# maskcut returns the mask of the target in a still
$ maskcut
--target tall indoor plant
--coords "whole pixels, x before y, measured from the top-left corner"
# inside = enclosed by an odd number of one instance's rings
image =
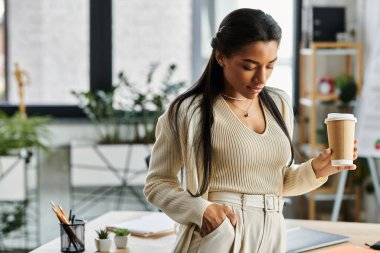
[[[163,112],[172,98],[174,98],[185,84],[183,81],[172,81],[173,75],[178,67],[174,64],[170,64],[167,68],[164,78],[158,83],[154,78],[155,73],[160,64],[155,63],[150,66],[145,82],[130,82],[124,72],[119,72],[117,83],[108,91],[99,90],[95,92],[88,91],[84,92],[73,91],[72,94],[78,99],[79,105],[93,124],[99,139],[99,143],[107,144],[114,143],[152,143],[154,140],[154,131],[158,118]],[[133,131],[128,134],[121,134],[121,125],[132,125]]]
[[[4,189],[10,189],[5,192],[0,192],[0,200],[7,205],[0,207],[0,234],[6,236],[12,232],[20,229],[25,223],[25,213],[28,203],[28,198],[26,193],[25,184],[26,178],[24,166],[30,163],[33,154],[32,152],[34,148],[40,148],[47,151],[50,138],[50,133],[47,128],[50,117],[34,116],[28,117],[24,114],[18,113],[9,116],[3,112],[0,112],[0,183]],[[20,192],[18,189],[25,189],[25,190]]]

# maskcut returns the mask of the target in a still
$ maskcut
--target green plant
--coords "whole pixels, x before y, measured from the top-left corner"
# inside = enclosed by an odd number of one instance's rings
[[[342,74],[335,78],[335,86],[339,91],[339,97],[340,101],[344,104],[348,104],[350,101],[355,99],[357,91],[357,86],[355,81],[353,77],[345,74]]]
[[[169,101],[177,95],[179,91],[186,83],[182,81],[173,82],[172,77],[178,67],[174,64],[170,64],[167,69],[164,78],[159,82],[154,81],[154,75],[160,64],[155,63],[150,65],[145,83],[138,83],[130,82],[124,72],[118,73],[118,81],[109,91],[83,92],[72,91],[72,93],[79,101],[79,105],[87,116],[94,124],[101,143],[150,143],[154,141],[154,131],[159,116],[164,112],[165,108]],[[120,132],[122,124],[129,124],[133,126],[133,132],[129,134],[133,138],[127,139],[127,135],[122,137]]]
[[[0,225],[2,235],[6,235],[21,228],[25,223],[25,212],[27,205],[27,201],[23,201],[15,206],[15,207],[8,211],[5,211],[1,213],[1,223]]]
[[[109,237],[109,231],[105,228],[103,229],[95,230],[98,236],[98,239],[108,239]]]
[[[150,67],[145,84],[146,85],[137,84],[130,82],[126,77],[123,72],[119,72],[119,80],[122,85],[130,95],[127,100],[129,100],[129,104],[131,104],[129,117],[134,127],[134,138],[133,142],[138,143],[150,143],[154,141],[154,133],[158,118],[164,111],[167,104],[178,95],[179,91],[184,87],[185,82],[181,81],[173,82],[172,77],[178,67],[174,64],[170,64],[167,68],[165,76],[160,83],[154,82],[154,75],[159,65],[160,64],[154,63],[150,65]],[[142,132],[140,131],[142,125]]]
[[[113,86],[110,91],[105,91],[99,90],[94,93],[89,91],[90,92],[80,92],[72,91],[72,93],[79,101],[79,106],[84,112],[94,125],[97,134],[100,140],[99,143],[117,143],[124,142],[120,140],[120,126],[125,114],[122,110],[118,110],[114,108],[113,104],[113,100],[114,94],[118,86]]]
[[[50,139],[50,133],[47,128],[47,124],[50,120],[50,117],[34,116],[25,118],[21,114],[17,113],[11,116],[9,116],[2,112],[0,112],[0,155],[6,155],[13,154],[20,151],[20,149],[35,146],[47,150],[47,145]]]
[[[113,232],[114,232],[116,236],[128,236],[130,233],[131,232],[127,229],[114,229]]]

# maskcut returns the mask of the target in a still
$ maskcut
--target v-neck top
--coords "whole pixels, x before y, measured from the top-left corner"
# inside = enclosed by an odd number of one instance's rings
[[[189,193],[197,193],[203,180],[202,152],[198,152],[196,143],[199,139],[200,121],[201,115],[196,98],[190,97],[181,104],[178,114],[179,133],[173,133],[171,126],[173,120],[167,111],[159,119],[156,130],[156,140],[152,151],[144,193],[150,203],[154,204],[174,220],[184,225],[183,229],[194,228],[191,223],[201,227],[204,210],[212,203],[208,199],[208,191],[223,191],[253,194],[274,194],[282,196],[289,196],[303,194],[316,188],[326,182],[327,178],[316,178],[311,163],[311,159],[299,165],[295,164],[288,166],[288,162],[291,156],[291,150],[289,142],[285,135],[268,110],[264,106],[264,112],[266,120],[266,130],[261,134],[256,133],[244,125],[233,113],[226,103],[220,98],[215,101],[214,108],[214,122],[212,128],[212,171],[209,187],[201,197],[194,197]],[[291,136],[293,132],[293,115],[291,102],[286,93],[278,89],[266,87],[266,89],[280,111],[284,110],[284,120]],[[181,183],[178,176],[182,167],[185,181]],[[191,239],[191,235],[184,232],[183,236],[189,235]]]
[[[212,161],[213,171],[210,184],[210,191],[227,191],[251,194],[275,194],[280,195],[282,191],[283,174],[283,169],[289,161],[291,156],[291,149],[289,141],[285,134],[269,111],[264,105],[262,106],[265,118],[266,124],[264,132],[260,134],[247,127],[237,116],[231,109],[223,98],[219,96],[216,101],[214,107],[214,121],[212,129],[213,159]]]
[[[228,104],[226,100],[220,95],[219,96],[217,102],[218,103],[220,99],[225,105],[226,105],[231,113],[235,116],[237,120],[241,122],[241,124],[245,126],[248,130],[253,132],[254,133],[262,135],[266,134],[267,126],[267,119],[266,115],[268,112],[266,108],[262,103],[263,102],[259,101],[260,105],[260,108],[263,108],[262,111],[264,115],[265,127],[263,133],[258,133],[251,129],[250,129],[242,122],[241,121]]]

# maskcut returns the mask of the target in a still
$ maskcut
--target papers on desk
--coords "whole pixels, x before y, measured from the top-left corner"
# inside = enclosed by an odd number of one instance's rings
[[[349,237],[341,235],[329,233],[311,229],[300,227],[289,229],[288,228],[287,233],[286,253],[296,253],[314,249],[328,246],[348,241]]]
[[[126,229],[130,230],[132,235],[144,237],[159,237],[174,233],[175,222],[171,219],[164,213],[155,213],[143,217],[121,223],[108,226],[106,228],[110,230],[118,228],[121,229]]]

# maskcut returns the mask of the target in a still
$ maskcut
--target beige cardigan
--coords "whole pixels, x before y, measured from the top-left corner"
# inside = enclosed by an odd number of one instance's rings
[[[208,200],[208,193],[206,192],[202,197],[194,198],[187,191],[196,193],[203,174],[198,172],[196,164],[196,157],[194,149],[192,148],[196,133],[199,128],[199,110],[195,109],[195,103],[190,104],[192,99],[187,99],[181,106],[179,112],[179,122],[181,131],[178,141],[176,135],[171,132],[169,124],[172,119],[168,119],[168,112],[164,113],[159,119],[156,130],[156,142],[153,148],[146,184],[144,192],[149,202],[158,207],[170,217],[181,225],[178,232],[176,246],[173,252],[187,252],[193,232],[196,226],[201,227],[203,214],[207,206],[211,204]],[[283,191],[278,195],[284,195],[289,196],[302,194],[312,190],[318,187],[328,180],[326,178],[316,179],[310,160],[300,165],[293,165],[289,167],[284,166],[283,173]],[[266,87],[266,88],[282,114],[290,134],[292,137],[294,117],[289,97],[283,91],[274,88]],[[180,170],[183,165],[186,185],[182,187],[178,179],[178,174]]]

